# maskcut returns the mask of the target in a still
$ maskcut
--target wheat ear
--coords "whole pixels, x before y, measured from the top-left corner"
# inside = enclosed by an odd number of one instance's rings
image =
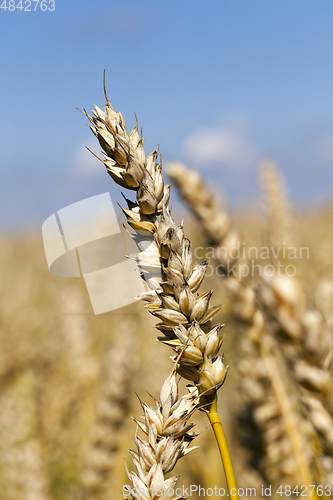
[[[137,366],[136,341],[134,334],[135,323],[128,319],[118,324],[114,345],[110,348],[105,357],[105,367],[100,396],[97,405],[97,416],[91,439],[91,443],[85,459],[82,474],[82,481],[85,498],[90,499],[99,498],[100,493],[106,490],[110,483],[115,471],[119,449],[119,436],[126,416],[130,410]]]
[[[274,396],[276,407],[280,409],[281,416],[284,421],[283,426],[288,433],[293,448],[296,461],[300,470],[304,484],[312,484],[311,474],[307,465],[308,460],[304,457],[300,444],[301,438],[296,439],[298,428],[291,412],[286,413],[285,409],[290,407],[286,393],[283,389],[283,383],[277,381],[278,370],[271,371],[272,365],[266,364],[266,357],[262,357],[262,346],[266,335],[257,335],[264,326],[264,319],[261,311],[257,308],[255,291],[251,283],[242,284],[232,276],[228,276],[224,281],[228,291],[234,300],[234,311],[237,317],[242,320],[250,339],[260,346],[258,354],[263,360],[263,370],[270,381]],[[212,243],[218,247],[223,246],[228,248],[228,241],[234,240],[236,234],[231,227],[228,214],[219,207],[212,193],[208,190],[199,174],[191,172],[183,164],[173,163],[168,167],[168,173],[172,180],[176,182],[181,194],[199,220],[209,236]],[[215,233],[211,231],[210,220],[215,217],[216,222],[222,221],[220,230]],[[191,191],[187,186],[189,177],[191,181]],[[222,212],[221,217],[216,216],[216,212]],[[272,363],[274,358],[270,357]],[[282,405],[282,398],[285,401]]]
[[[98,370],[98,366],[92,352],[91,343],[92,341],[89,334],[89,330],[86,318],[84,314],[82,314],[85,309],[85,304],[82,296],[82,292],[74,288],[68,288],[60,293],[58,298],[60,310],[63,311],[61,319],[60,333],[64,342],[64,348],[66,352],[70,370],[73,377],[73,382],[76,387],[73,387],[73,396],[77,397],[78,390],[82,390],[82,386],[90,380],[96,378]]]
[[[165,480],[165,474],[171,472],[180,458],[186,455],[198,446],[189,446],[196,436],[191,430],[195,424],[187,422],[200,403],[200,397],[198,389],[193,386],[188,386],[189,394],[178,398],[178,385],[175,372],[173,370],[163,384],[158,400],[154,400],[155,408],[140,400],[144,415],[141,419],[134,418],[134,420],[147,437],[145,441],[136,434],[135,441],[137,452],[129,449],[136,472],[126,471],[133,487],[122,492],[126,496],[131,495],[131,499],[151,500],[157,496],[162,499],[170,498],[169,489],[173,489],[180,478],[176,476]],[[178,500],[184,497],[178,496],[173,499]]]
[[[314,464],[313,456],[314,442],[312,428],[305,419],[298,406],[297,394],[293,394],[292,387],[286,390],[286,377],[281,368],[285,362],[276,354],[276,347],[264,330],[256,332],[256,338],[252,337],[254,328],[251,326],[252,334],[242,338],[239,355],[242,360],[238,365],[241,378],[240,387],[238,416],[241,426],[246,428],[245,441],[249,447],[249,458],[251,463],[256,463],[265,481],[270,484],[292,484],[293,487],[306,481],[311,484],[312,479],[309,475],[308,463]],[[260,436],[256,447],[254,439],[255,435]]]
[[[286,182],[282,173],[275,162],[267,160],[262,162],[259,168],[259,173],[263,194],[266,217],[266,228],[270,242],[274,247],[281,247],[284,243],[292,241],[295,237],[294,231],[292,231],[292,211],[287,188]]]
[[[3,388],[0,398],[0,434],[1,490],[5,498],[12,500],[49,500],[49,480],[46,467],[42,456],[40,444],[36,434],[36,410],[31,392],[34,388],[34,383],[30,372],[26,371],[18,375]]]
[[[315,296],[317,305],[318,305],[318,309],[322,312],[328,326],[333,333],[333,279],[325,279],[320,282],[317,287]]]
[[[136,202],[127,200],[128,208],[122,208],[129,224],[137,233],[146,235],[154,238],[149,247],[137,257],[143,263],[154,266],[158,264],[162,271],[162,281],[155,280],[149,283],[154,289],[142,295],[142,299],[148,302],[147,306],[152,314],[162,321],[156,326],[162,335],[158,339],[163,343],[171,347],[175,353],[173,360],[177,362],[177,372],[183,377],[193,382],[208,404],[207,413],[216,436],[226,474],[229,490],[236,488],[236,484],[229,453],[226,446],[221,422],[215,410],[215,400],[217,396],[217,390],[224,382],[227,370],[222,356],[217,356],[223,339],[220,335],[221,325],[212,326],[211,321],[214,315],[220,310],[222,306],[208,307],[213,290],[196,297],[195,294],[203,281],[208,263],[204,262],[193,268],[190,242],[184,235],[183,225],[176,225],[172,217],[169,204],[170,186],[165,186],[162,174],[162,161],[158,162],[158,150],[153,151],[147,158],[144,149],[144,138],[138,134],[138,123],[129,134],[121,113],[116,113],[111,105],[105,92],[106,101],[105,112],[96,106],[92,117],[85,113],[92,124],[91,128],[103,150],[103,161],[109,174],[117,184],[136,193]]]
[[[328,311],[327,305],[330,301],[330,295],[332,288],[329,281],[323,282],[316,292],[316,297],[319,307],[305,307],[305,294],[300,284],[296,279],[285,276],[274,276],[263,285],[259,285],[257,292],[258,305],[265,313],[273,333],[278,339],[300,392],[302,400],[308,411],[308,415],[322,442],[322,448],[325,456],[321,458],[323,469],[327,469],[326,464],[330,462],[333,473],[333,451],[332,447],[333,417],[332,362],[332,353],[333,339],[331,325],[332,316]],[[270,228],[271,240],[275,247],[295,238],[295,232],[291,233],[291,210],[288,198],[286,183],[276,164],[272,162],[267,162],[262,165],[261,174],[262,185],[265,196],[267,224]]]
[[[210,243],[214,246],[223,246],[226,250],[225,254],[219,256],[221,263],[224,264],[228,261],[233,264],[236,260],[230,252],[230,250],[237,245],[238,239],[237,232],[233,229],[229,215],[226,209],[224,209],[210,190],[208,189],[199,173],[196,171],[189,169],[183,164],[179,162],[173,162],[168,164],[167,169],[167,173],[179,190],[183,198],[192,212],[199,221],[207,236]]]
[[[324,454],[324,461],[333,456],[333,410],[332,406],[333,394],[331,380],[332,346],[333,342],[332,335],[321,312],[317,309],[304,308],[304,298],[302,288],[295,278],[283,276],[276,276],[265,283],[261,283],[257,290],[257,297],[273,335],[277,338],[287,361],[292,375],[298,386],[302,402],[307,410],[310,421],[320,437]]]

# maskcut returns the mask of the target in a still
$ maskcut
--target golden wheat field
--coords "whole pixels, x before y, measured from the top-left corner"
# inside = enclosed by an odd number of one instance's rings
[[[204,186],[196,196],[195,183],[203,180],[194,179],[190,198],[181,182],[182,167],[173,166],[170,176],[182,199],[181,206],[173,215],[178,225],[185,214],[184,230],[191,241],[196,263],[208,259],[210,272],[205,280],[204,290],[214,289],[215,303],[225,304],[217,316],[217,322],[224,323],[225,338],[222,349],[229,372],[219,395],[218,404],[230,451],[241,496],[263,497],[262,488],[271,488],[270,497],[280,499],[279,486],[287,497],[289,484],[294,498],[306,483],[316,485],[317,496],[329,497],[333,482],[333,389],[332,385],[333,305],[333,202],[307,210],[295,210],[284,189],[284,184],[275,181],[280,175],[277,166],[267,165],[261,172],[262,191],[261,204],[242,211],[229,213],[221,196]],[[55,277],[48,271],[41,234],[17,234],[0,238],[0,378],[0,500],[103,500],[120,497],[123,485],[128,483],[124,463],[131,464],[128,449],[134,449],[136,425],[131,417],[142,414],[139,398],[149,401],[151,395],[157,398],[161,387],[173,366],[168,347],[156,341],[155,318],[145,309],[142,300],[106,314],[94,315],[83,279]],[[225,481],[213,433],[203,412],[197,411],[194,416],[197,449],[178,463],[175,472],[180,478],[180,486],[199,485],[203,488],[226,488]],[[240,280],[239,275],[222,276],[221,265],[229,258],[237,271],[247,265],[262,266]],[[275,266],[279,260],[294,276],[260,276],[258,270],[267,265]],[[254,250],[266,248],[282,249],[275,257]],[[241,255],[229,255],[236,242],[241,242]],[[212,229],[209,225],[213,211],[220,214]],[[256,488],[256,494],[246,494],[246,488]],[[200,498],[198,491],[192,491],[191,498]],[[181,390],[186,392],[185,383],[181,382]]]

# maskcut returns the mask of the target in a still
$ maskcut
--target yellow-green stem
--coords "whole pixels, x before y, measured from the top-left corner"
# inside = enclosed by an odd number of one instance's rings
[[[239,500],[235,476],[229,451],[221,421],[217,411],[217,396],[215,396],[208,413],[208,417],[215,435],[216,440],[218,445],[222,461],[226,478],[229,494],[230,497],[234,499]]]

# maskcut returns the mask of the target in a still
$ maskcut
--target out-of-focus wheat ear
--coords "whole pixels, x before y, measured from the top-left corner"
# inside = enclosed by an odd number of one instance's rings
[[[222,200],[217,200],[216,196],[208,188],[199,172],[188,168],[183,164],[179,162],[171,162],[167,164],[167,174],[178,189],[182,197],[195,216],[200,222],[208,238],[207,244],[226,249],[224,254],[221,253],[219,257],[222,263],[230,262],[230,266],[235,260],[230,250],[237,246],[238,236],[236,232],[231,226],[231,221],[227,210],[223,205]]]
[[[37,434],[36,409],[34,401],[34,383],[32,373],[24,372],[16,376],[15,380],[10,381],[7,386],[3,388],[0,397],[0,460],[1,464],[0,478],[1,498],[13,500],[50,500],[48,473],[42,453]]]
[[[316,290],[316,304],[318,308],[316,312],[316,317],[319,318],[319,324],[323,325],[327,322],[327,329],[325,328],[329,339],[329,331],[331,335],[331,340],[333,337],[333,279],[325,279],[320,282]],[[325,363],[330,375],[329,387],[333,387],[333,378],[332,361],[333,349],[331,346],[330,353],[326,358]],[[326,403],[333,418],[333,391],[331,390]],[[330,482],[333,490],[333,453],[331,460],[332,467],[330,477]],[[312,337],[312,343],[316,343],[317,341],[315,333]],[[323,465],[325,471],[328,467]]]
[[[302,483],[311,484],[312,479],[310,471],[315,469],[316,457],[316,439],[315,434],[304,413],[298,403],[298,395],[292,385],[288,384],[287,371],[282,357],[278,355],[278,348],[265,331],[265,325],[261,312],[257,311],[255,320],[241,341],[240,347],[238,368],[239,380],[239,390],[237,400],[238,416],[243,443],[248,446],[248,460],[250,464],[257,464],[257,469],[261,472],[264,483],[277,485],[286,482],[295,486]]]
[[[323,314],[326,321],[332,333],[333,333],[333,279],[324,279],[319,283],[317,287],[315,296],[317,305]]]
[[[192,172],[183,165],[179,164],[171,164],[168,173],[179,189],[182,196],[210,236],[216,247],[224,246],[229,233],[233,235],[237,233],[232,228],[230,223],[225,225],[223,235],[224,240],[220,241],[214,235],[210,225],[211,220],[218,219],[218,213],[221,220],[229,220],[226,210],[215,201],[213,193],[209,191],[200,175]],[[298,443],[305,441],[304,432],[309,430],[304,429],[306,421],[302,416],[302,412],[298,409],[299,418],[304,422],[302,426],[292,422],[292,412],[279,411],[283,406],[281,402],[281,390],[286,382],[282,382],[281,375],[278,368],[275,374],[275,380],[271,380],[271,387],[266,387],[265,382],[262,388],[261,393],[264,403],[270,394],[270,404],[277,409],[277,415],[280,419],[283,439],[285,443],[281,448],[281,452],[287,449],[287,454],[297,465],[297,471],[295,477],[303,470],[301,478],[306,484],[312,484],[312,480],[308,474],[309,468],[317,454],[313,446],[306,446],[306,451],[300,447]],[[235,317],[243,324],[244,343],[253,343],[252,350],[258,349],[258,345],[262,343],[261,334],[264,330],[264,338],[268,340],[269,326],[265,322],[264,316],[258,307],[256,292],[256,286],[262,282],[258,279],[248,279],[245,283],[238,281],[234,276],[229,276],[223,281],[233,301],[232,305]],[[275,466],[271,467],[272,463],[268,457],[274,457],[274,445],[267,450],[262,448],[260,451],[262,463],[266,463],[264,469],[270,467],[278,479],[279,472],[283,476],[283,471]],[[267,380],[271,379],[268,364],[265,370],[266,358],[259,349],[257,356],[258,365],[266,374]],[[257,427],[257,432],[264,442],[267,438],[265,426]],[[251,384],[251,375],[247,372],[240,382],[246,384]],[[260,383],[253,384],[253,394],[260,391]],[[253,413],[255,401],[249,401],[248,410]],[[285,390],[285,407],[290,406]],[[297,439],[293,439],[291,428],[295,429]],[[188,178],[192,179],[191,189],[188,189]],[[242,373],[242,361],[237,370]],[[273,367],[275,365],[274,358],[271,358]],[[223,261],[217,252],[218,260]],[[271,418],[267,419],[271,426]],[[275,433],[271,430],[270,437]],[[276,383],[277,377],[281,383]],[[241,266],[240,261],[235,264]],[[253,369],[250,363],[249,370]],[[244,367],[249,365],[245,362]]]
[[[83,497],[90,500],[99,498],[103,492],[109,491],[115,479],[116,467],[123,458],[119,456],[120,434],[130,410],[135,389],[135,379],[138,363],[136,331],[136,325],[129,316],[119,321],[114,340],[114,345],[107,351],[104,361],[104,373],[101,385],[99,399],[97,400],[96,419],[92,432],[90,444],[83,461],[83,465],[81,477]]]
[[[197,435],[190,430],[195,426],[188,422],[194,412],[200,405],[200,394],[198,388],[188,385],[188,394],[179,398],[177,374],[173,370],[164,382],[160,390],[159,399],[154,401],[154,407],[140,400],[144,415],[141,419],[133,418],[138,427],[144,434],[143,439],[136,431],[135,442],[137,451],[129,450],[135,468],[135,472],[126,469],[128,477],[131,482],[131,491],[123,491],[123,495],[134,500],[150,500],[159,498],[164,489],[163,498],[168,498],[176,500],[181,500],[182,497],[173,497],[175,485],[178,483],[179,477],[175,476],[165,480],[165,475],[173,470],[178,460],[198,447],[190,445]]]
[[[84,301],[82,293],[79,289],[71,288],[66,288],[59,293],[58,302],[59,311],[61,316],[60,335],[62,343],[63,342],[73,382],[78,385],[82,385],[91,379],[95,378],[98,372],[98,365],[92,353],[92,341],[86,317],[89,305]]]
[[[331,370],[333,347],[332,334],[320,310],[306,307],[303,290],[295,278],[284,276],[274,276],[257,286],[257,300],[264,314],[266,323],[272,334],[278,341],[288,365],[292,379],[296,382],[301,400],[308,413],[309,418],[321,442],[324,457],[333,457],[333,419]]]
[[[263,196],[264,209],[266,217],[266,231],[268,236],[268,240],[271,245],[276,248],[286,245],[295,245],[295,229],[292,218],[292,209],[289,197],[286,180],[278,166],[273,160],[264,160],[259,167],[259,174]]]

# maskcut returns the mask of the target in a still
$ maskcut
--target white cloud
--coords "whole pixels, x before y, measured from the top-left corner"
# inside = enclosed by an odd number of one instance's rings
[[[73,163],[74,165],[74,170],[77,175],[83,175],[87,177],[92,177],[101,173],[105,171],[105,167],[103,165],[91,152],[87,150],[87,147],[96,154],[100,157],[102,157],[101,153],[96,151],[96,140],[87,144],[83,144],[79,145],[74,153]]]
[[[259,158],[257,149],[247,132],[242,125],[232,123],[226,127],[212,128],[205,128],[194,131],[186,140],[184,144],[184,150],[189,162],[199,165],[204,164],[205,166],[216,165],[223,166],[227,168],[241,170],[254,168]]]

